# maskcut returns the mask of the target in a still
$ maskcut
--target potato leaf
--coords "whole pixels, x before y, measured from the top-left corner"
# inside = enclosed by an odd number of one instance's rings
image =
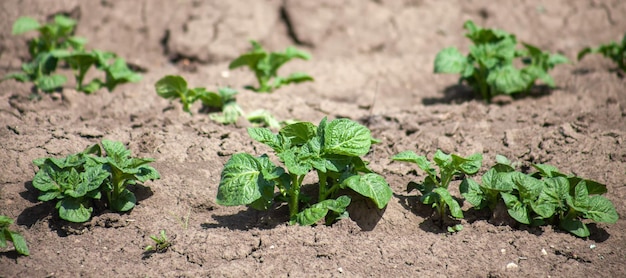
[[[79,223],[88,221],[91,217],[93,210],[87,199],[81,198],[73,198],[69,197],[63,199],[58,202],[57,206],[59,213],[60,218],[68,221],[73,222]]]
[[[343,195],[334,200],[332,199],[325,200],[315,204],[299,213],[291,220],[291,224],[297,223],[302,226],[313,225],[326,216],[329,211],[333,211],[340,214],[346,211],[347,206],[350,204],[351,200],[349,196]]]
[[[435,59],[434,73],[462,73],[468,65],[467,58],[461,54],[457,48],[453,47],[448,47],[439,52]]]
[[[12,34],[15,35],[23,34],[24,33],[35,30],[38,30],[41,26],[38,21],[30,17],[22,17],[18,18],[14,23],[12,29]]]
[[[453,217],[458,218],[463,218],[463,214],[459,204],[458,203],[452,196],[448,191],[448,190],[442,187],[438,187],[433,189],[433,193],[437,194],[440,199],[446,204],[450,211],[450,213]]]
[[[348,119],[336,119],[326,124],[324,136],[323,152],[329,154],[335,154],[351,156],[361,156],[368,153],[371,145],[371,134],[368,128]]]
[[[247,205],[261,198],[264,188],[269,187],[273,188],[273,184],[263,178],[261,166],[258,160],[254,157],[245,153],[239,153],[232,156],[225,165],[221,177],[218,189],[217,200],[217,204],[228,206]]]
[[[383,177],[377,174],[373,173],[368,173],[364,175],[355,175],[343,181],[346,187],[350,188],[363,196],[370,198],[377,206],[380,209],[384,208],[387,204],[391,198],[393,193],[391,189]]]

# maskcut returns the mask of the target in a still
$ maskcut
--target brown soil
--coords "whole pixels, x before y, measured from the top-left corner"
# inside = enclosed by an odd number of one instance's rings
[[[527,166],[531,163],[550,163],[564,171],[605,183],[620,216],[626,215],[626,81],[611,70],[614,64],[596,54],[553,70],[558,89],[497,104],[486,104],[456,85],[457,76],[432,74],[433,58],[442,47],[455,46],[466,52],[468,44],[461,26],[469,18],[479,25],[504,29],[517,35],[519,39],[572,58],[583,47],[620,39],[626,29],[626,1],[603,0],[513,1],[504,5],[482,0],[431,1],[419,0],[230,1],[8,0],[0,2],[0,75],[16,70],[27,57],[26,36],[11,36],[11,25],[19,16],[28,15],[43,21],[58,13],[66,13],[79,20],[77,34],[89,39],[88,47],[112,51],[146,71],[140,83],[121,86],[115,91],[85,95],[70,88],[31,101],[31,85],[8,81],[0,84],[0,213],[16,219],[17,228],[29,243],[31,255],[26,258],[9,249],[0,252],[0,277],[241,277],[252,276],[441,277],[620,277],[626,273],[626,222],[591,225],[592,237],[581,239],[555,228],[497,225],[485,213],[472,211],[466,201],[462,232],[447,234],[431,221],[431,208],[418,205],[415,193],[405,193],[406,183],[423,179],[421,172],[416,176],[409,165],[389,161],[392,155],[408,149],[431,157],[436,148],[465,155],[481,151],[485,156],[483,172],[499,153]],[[236,70],[226,76],[228,61],[249,48],[248,39],[260,40],[268,49],[281,50],[294,43],[314,54],[313,61],[290,63],[283,72],[302,70],[316,77],[315,82],[285,87],[272,94],[256,94],[243,90],[237,99],[245,111],[267,109],[280,119],[298,119],[318,123],[322,117],[346,117],[365,123],[381,141],[367,157],[373,169],[385,176],[396,193],[383,213],[369,208],[368,203],[358,202],[350,210],[353,219],[342,220],[332,226],[299,227],[286,225],[285,207],[266,212],[214,204],[222,166],[235,151],[259,154],[267,150],[247,137],[244,121],[236,126],[223,126],[210,121],[206,114],[187,115],[178,104],[157,97],[153,84],[166,74],[182,74],[192,86],[204,86],[211,90],[223,84],[240,88],[254,82],[251,72]],[[39,203],[31,182],[36,171],[32,159],[49,156],[60,157],[80,150],[105,138],[124,142],[137,157],[152,157],[163,178],[134,189],[140,201],[135,209],[125,215],[100,210],[88,224],[72,225],[59,219],[51,203]],[[167,252],[144,256],[143,249],[162,228],[175,240]]]

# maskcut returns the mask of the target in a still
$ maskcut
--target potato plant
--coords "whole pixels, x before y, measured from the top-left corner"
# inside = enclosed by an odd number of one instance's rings
[[[229,69],[233,69],[246,66],[255,73],[256,78],[259,83],[259,87],[248,86],[245,88],[258,92],[270,93],[284,85],[315,80],[306,73],[297,72],[285,77],[278,76],[278,71],[281,66],[293,59],[311,60],[311,56],[309,53],[299,50],[294,47],[289,47],[283,52],[273,52],[269,53],[257,42],[253,40],[251,42],[253,49],[249,52],[243,54],[234,60],[229,65]]]
[[[2,249],[7,248],[7,241],[12,242],[15,249],[18,253],[22,255],[29,256],[30,253],[26,241],[20,233],[16,231],[10,230],[9,228],[13,222],[12,219],[4,215],[0,215],[0,248]]]
[[[494,211],[498,202],[502,200],[506,206],[508,214],[518,222],[529,225],[556,224],[562,229],[580,237],[586,237],[590,235],[589,230],[583,220],[608,223],[616,223],[618,215],[613,204],[606,198],[600,195],[607,192],[606,186],[597,182],[572,175],[563,174],[554,166],[542,164],[532,164],[537,171],[531,174],[526,174],[516,171],[509,161],[502,156],[498,156],[496,165],[489,169],[482,177],[482,184],[469,179],[464,180],[461,186],[462,195],[477,209],[487,208]]]
[[[475,175],[481,167],[483,158],[481,154],[474,154],[465,158],[454,154],[445,154],[441,150],[437,150],[433,157],[433,161],[439,167],[439,173],[433,168],[425,156],[421,156],[411,151],[404,151],[392,157],[392,160],[414,163],[427,174],[423,182],[419,184],[411,182],[407,189],[409,192],[416,188],[421,193],[420,200],[423,204],[431,205],[437,209],[440,221],[440,226],[444,225],[444,218],[448,209],[451,216],[458,219],[463,218],[463,213],[459,204],[452,196],[448,190],[450,183],[455,176]],[[456,226],[454,229],[459,230]]]
[[[74,71],[77,85],[76,89],[81,92],[92,93],[102,88],[106,88],[110,92],[114,90],[117,85],[129,82],[138,82],[142,76],[129,68],[124,59],[118,57],[115,53],[96,50],[89,51],[85,50],[86,39],[78,37],[72,35],[77,21],[58,14],[51,23],[42,25],[34,19],[29,17],[21,17],[14,23],[12,32],[16,35],[32,31],[38,31],[40,36],[30,40],[28,46],[32,61],[22,64],[22,71],[6,75],[2,80],[13,79],[22,82],[33,82],[37,88],[45,92],[57,90],[66,83],[67,79],[64,75],[54,73],[61,63],[65,63]],[[104,72],[104,79],[96,78],[85,84],[85,75],[92,66]]]
[[[40,191],[39,201],[46,201],[57,200],[56,207],[60,218],[72,222],[86,222],[92,217],[94,201],[104,199],[107,207],[115,211],[123,212],[131,210],[136,204],[135,195],[126,187],[137,183],[161,178],[159,174],[153,167],[146,165],[155,160],[148,158],[132,158],[130,151],[126,149],[122,143],[106,140],[102,140],[102,147],[97,144],[87,147],[84,151],[61,158],[42,158],[36,159],[32,162],[39,168],[33,179],[33,187]]]
[[[622,73],[626,73],[626,33],[620,42],[615,42],[615,41],[592,48],[590,47],[585,48],[579,52],[577,57],[579,61],[584,57],[589,54],[600,54],[605,57],[611,59],[618,67],[622,72]]]
[[[523,43],[524,49],[516,49],[517,41],[515,35],[496,29],[485,29],[477,26],[469,19],[463,26],[468,31],[466,35],[473,43],[467,56],[463,56],[456,47],[445,48],[438,53],[435,59],[434,73],[450,73],[461,74],[459,82],[465,82],[488,103],[495,95],[511,95],[529,91],[538,78],[551,87],[555,87],[555,82],[547,72],[557,65],[570,61],[565,57],[558,54],[550,54],[530,44]],[[516,68],[516,59],[520,59],[525,66],[521,68]]]
[[[392,195],[392,191],[383,177],[371,171],[361,157],[368,153],[372,142],[377,142],[372,136],[368,128],[348,119],[338,119],[330,121],[323,119],[318,126],[308,122],[300,122],[284,126],[276,135],[266,128],[248,128],[248,133],[253,139],[270,147],[284,167],[278,166],[267,155],[255,156],[245,153],[234,154],[225,165],[222,173],[217,195],[217,204],[228,206],[247,205],[255,209],[266,210],[277,202],[287,202],[291,224],[311,225],[326,217],[327,225],[340,217],[345,217],[352,198],[343,194],[342,189],[349,189],[372,200],[379,209],[385,208]],[[303,180],[311,171],[318,175],[318,191],[317,198],[303,194],[301,190]],[[301,203],[306,207],[301,210]]]

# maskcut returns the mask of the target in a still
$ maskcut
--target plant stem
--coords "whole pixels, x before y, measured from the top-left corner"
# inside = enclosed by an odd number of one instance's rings
[[[304,175],[300,176],[292,174],[290,174],[292,179],[292,183],[289,189],[289,199],[288,203],[290,214],[290,218],[293,218],[299,211],[299,197],[301,184],[303,179],[304,179]]]
[[[327,182],[326,180],[327,174],[323,172],[318,170],[317,172],[319,180],[319,185],[318,202],[320,202],[326,199],[327,195],[326,190]]]

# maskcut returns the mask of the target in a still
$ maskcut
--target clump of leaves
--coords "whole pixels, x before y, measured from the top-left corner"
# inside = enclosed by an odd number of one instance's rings
[[[270,147],[285,167],[276,166],[266,154],[257,157],[244,153],[234,154],[225,165],[222,172],[217,197],[217,204],[229,206],[246,205],[259,210],[266,210],[276,202],[288,202],[291,224],[311,225],[326,217],[327,224],[347,215],[346,209],[352,200],[348,195],[341,195],[341,189],[349,189],[372,200],[380,210],[386,206],[393,193],[383,177],[371,171],[361,157],[368,153],[373,142],[377,142],[366,127],[348,119],[339,119],[328,121],[324,118],[318,126],[308,122],[300,122],[284,126],[276,135],[266,128],[248,128],[248,133],[253,139]],[[313,204],[313,197],[305,195],[301,192],[302,183],[308,172],[316,172],[319,179],[317,200]],[[304,210],[299,209],[301,204],[305,205]]]
[[[172,244],[169,240],[166,234],[165,230],[161,230],[159,236],[153,235],[149,236],[154,242],[155,246],[151,245],[146,246],[145,251],[149,252],[154,251],[152,252],[162,253],[167,251],[168,249]]]
[[[87,93],[92,93],[103,87],[111,91],[118,85],[127,82],[138,82],[142,77],[129,68],[124,59],[118,57],[113,53],[96,50],[90,51],[85,50],[86,39],[78,37],[72,35],[77,21],[62,15],[57,15],[52,23],[41,25],[35,19],[28,17],[21,17],[13,24],[13,34],[17,35],[32,31],[38,31],[40,36],[29,41],[29,52],[33,60],[22,65],[22,71],[5,76],[2,80],[13,79],[22,82],[34,82],[35,86],[41,90],[47,92],[56,90],[66,83],[67,79],[64,75],[54,73],[61,62],[65,62],[74,71],[77,84],[77,90]],[[92,66],[104,72],[105,76],[104,80],[96,78],[84,85],[84,76]]]
[[[123,212],[131,210],[136,204],[135,195],[126,187],[137,183],[161,178],[158,173],[153,167],[146,165],[155,160],[147,158],[132,158],[130,151],[126,149],[122,143],[106,140],[102,140],[102,148],[97,144],[87,147],[84,151],[61,158],[40,158],[32,161],[39,169],[33,180],[33,186],[40,191],[39,201],[45,201],[58,200],[56,204],[61,219],[73,222],[87,222],[91,217],[94,202],[105,197],[106,204],[111,210]]]
[[[421,156],[411,151],[404,151],[392,157],[393,160],[413,163],[428,174],[420,185],[413,182],[409,183],[407,190],[409,192],[416,188],[421,194],[419,200],[424,204],[431,205],[436,208],[440,218],[440,225],[443,226],[447,208],[452,216],[459,219],[464,217],[460,205],[452,196],[448,190],[449,185],[455,176],[475,175],[481,167],[483,158],[481,154],[474,154],[465,158],[454,154],[446,154],[438,149],[434,155],[433,160],[439,169],[439,174],[435,169],[431,167],[431,164],[425,156]],[[454,226],[450,231],[457,231],[458,227]]]
[[[475,44],[470,47],[469,55],[465,56],[455,47],[445,48],[436,55],[434,73],[450,73],[461,74],[459,82],[465,82],[480,94],[482,98],[489,102],[494,96],[503,94],[510,95],[529,91],[538,78],[550,87],[554,87],[555,83],[552,77],[548,74],[549,70],[560,64],[570,62],[567,58],[558,54],[551,54],[527,43],[523,43],[524,49],[516,49],[517,40],[516,36],[501,30],[479,28],[471,20],[467,20],[463,27],[469,32],[465,35]],[[514,61],[520,58],[525,67],[517,69]]]
[[[622,72],[622,73],[626,72],[626,33],[620,43],[614,41],[594,48],[589,47],[585,48],[579,52],[577,57],[579,61],[585,56],[589,54],[594,54],[598,53],[602,55],[607,58],[611,59],[618,67]]]
[[[289,47],[283,52],[273,52],[269,53],[257,42],[253,40],[251,42],[253,49],[249,52],[243,54],[234,60],[229,65],[229,69],[234,69],[239,67],[246,66],[254,72],[259,83],[259,87],[248,86],[245,88],[258,92],[272,92],[284,85],[309,81],[315,80],[306,73],[297,72],[293,73],[286,77],[282,77],[278,76],[278,69],[284,64],[293,59],[311,60],[311,55],[305,51],[299,50],[294,47]]]
[[[221,113],[210,113],[209,117],[215,121],[224,124],[228,124],[235,123],[240,116],[245,114],[236,102],[235,95],[239,93],[231,88],[219,88],[217,92],[211,92],[202,87],[194,88],[189,88],[185,79],[180,76],[169,75],[162,78],[155,84],[155,88],[158,95],[167,99],[179,99],[183,106],[183,110],[191,114],[190,107],[193,103],[199,100],[207,107],[219,110]],[[273,128],[279,128],[280,124],[272,115],[264,111],[255,111],[246,118],[252,122],[261,122]]]
[[[493,211],[500,197],[506,206],[509,215],[518,222],[529,225],[558,224],[560,228],[580,237],[588,237],[590,233],[586,225],[582,220],[586,219],[597,222],[614,223],[618,220],[618,215],[613,204],[606,198],[600,195],[607,192],[606,186],[597,182],[572,175],[563,174],[554,166],[543,164],[535,164],[531,165],[538,171],[532,174],[526,174],[516,171],[507,158],[498,155],[496,165],[483,175],[481,184],[469,179],[464,181],[460,188],[465,199],[478,209],[487,207]]]
[[[15,249],[18,253],[29,257],[29,251],[26,240],[22,236],[19,232],[10,230],[9,228],[13,221],[12,219],[4,215],[0,215],[0,248],[7,248],[7,241],[12,242]]]

